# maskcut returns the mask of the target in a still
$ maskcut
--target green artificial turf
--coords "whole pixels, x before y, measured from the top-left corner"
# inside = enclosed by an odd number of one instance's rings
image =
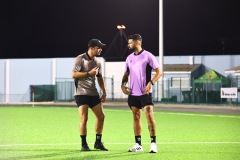
[[[87,140],[92,151],[88,152],[81,152],[80,149],[81,146],[78,128],[79,123],[78,108],[48,107],[33,107],[14,106],[10,107],[0,107],[0,159],[78,159],[85,160],[104,159],[119,160],[125,159],[134,160],[145,159],[149,160],[170,159],[205,159],[203,160],[211,159],[222,160],[239,159],[240,155],[240,115],[225,115],[213,114],[155,111],[155,119],[157,123],[157,141],[159,153],[155,154],[149,154],[150,139],[144,114],[142,116],[143,127],[142,134],[142,140],[144,152],[140,153],[131,153],[127,152],[129,148],[133,146],[134,142],[132,115],[131,111],[126,106],[126,109],[105,109],[105,123],[103,136],[102,140],[105,146],[110,151],[99,151],[93,149],[93,144],[95,140],[94,124],[95,120],[93,113],[89,110],[88,131]]]

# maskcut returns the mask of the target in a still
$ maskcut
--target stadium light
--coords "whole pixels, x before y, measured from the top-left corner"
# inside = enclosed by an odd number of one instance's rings
[[[119,25],[118,24],[117,29],[122,30],[127,28],[123,25]]]

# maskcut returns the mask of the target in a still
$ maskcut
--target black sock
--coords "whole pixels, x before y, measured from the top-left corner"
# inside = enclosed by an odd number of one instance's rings
[[[139,136],[135,136],[135,142],[139,144],[140,146],[141,144],[141,135]]]
[[[156,136],[151,136],[151,143],[156,143]]]
[[[96,134],[96,143],[101,143],[102,134]]]
[[[80,135],[82,141],[82,145],[87,145],[86,136],[87,135]]]

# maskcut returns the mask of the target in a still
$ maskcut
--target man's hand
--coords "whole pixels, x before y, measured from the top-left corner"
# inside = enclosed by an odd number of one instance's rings
[[[106,94],[103,94],[101,97],[100,101],[103,102],[107,101],[106,100]]]
[[[152,85],[150,82],[149,82],[146,87],[143,91],[143,94],[148,94],[151,89]]]
[[[97,67],[93,68],[91,71],[87,72],[91,75],[97,75],[99,71],[99,69],[100,68]]]
[[[122,85],[121,88],[123,93],[127,95],[130,95],[131,91],[129,88],[124,85]]]

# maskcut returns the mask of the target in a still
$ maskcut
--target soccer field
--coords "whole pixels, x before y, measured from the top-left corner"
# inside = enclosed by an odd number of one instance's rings
[[[106,116],[103,137],[104,144],[109,150],[108,152],[95,150],[93,148],[93,144],[95,140],[94,124],[95,118],[91,111],[89,111],[88,134],[87,139],[90,147],[94,151],[86,152],[80,152],[81,145],[78,128],[79,123],[78,108],[52,107],[46,107],[15,106],[10,107],[0,107],[0,160],[15,159],[60,159],[103,160],[141,160],[148,159],[155,160],[180,159],[184,160],[189,159],[193,160],[202,159],[206,160],[211,159],[221,160],[240,159],[240,115],[232,115],[197,113],[191,113],[159,111],[155,111],[155,119],[157,123],[157,134],[158,154],[149,154],[150,139],[144,114],[142,118],[143,125],[142,140],[144,152],[140,153],[129,153],[128,150],[135,142],[133,133],[132,116],[130,109],[105,109]]]

